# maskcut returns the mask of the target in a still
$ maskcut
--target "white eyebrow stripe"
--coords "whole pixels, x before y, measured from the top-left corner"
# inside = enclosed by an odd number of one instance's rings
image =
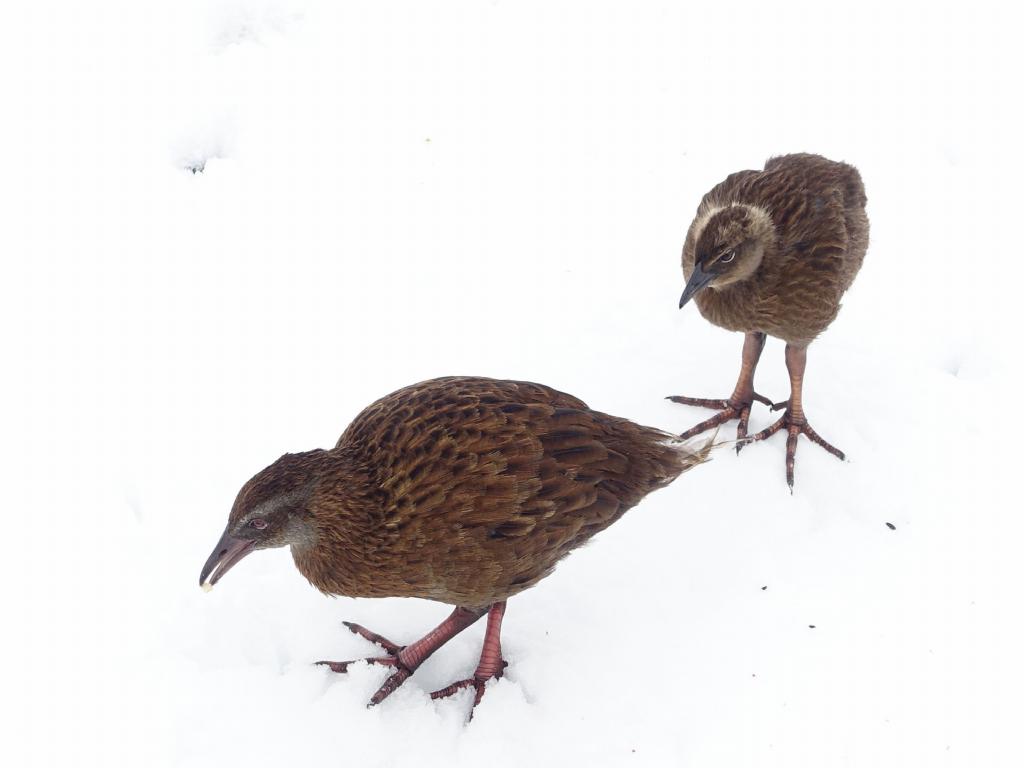
[[[703,213],[696,218],[692,226],[695,245],[710,219],[718,213],[731,207],[743,207],[750,212],[755,227],[764,230],[772,229],[773,225],[769,211],[762,207],[754,204],[739,202],[733,202],[726,205],[712,205]]]
[[[693,236],[695,245],[699,239],[710,218],[725,208],[722,206],[711,206],[706,212],[698,216],[693,225]]]

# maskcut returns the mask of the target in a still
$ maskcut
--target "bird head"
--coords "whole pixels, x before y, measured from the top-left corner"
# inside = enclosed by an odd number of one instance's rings
[[[308,506],[320,460],[328,453],[322,449],[309,452],[285,455],[250,479],[239,492],[229,515],[227,526],[201,572],[200,584],[206,591],[213,587],[228,570],[253,551],[290,545],[301,546],[311,544],[316,535],[308,517]]]
[[[706,288],[719,289],[751,277],[760,266],[766,251],[774,242],[775,230],[769,214],[762,208],[745,204],[736,204],[713,210],[703,223],[696,222],[694,267],[679,302],[680,309],[697,293]]]

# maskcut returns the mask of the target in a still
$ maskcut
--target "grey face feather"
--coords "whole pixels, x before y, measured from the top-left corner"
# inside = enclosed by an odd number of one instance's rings
[[[300,488],[263,500],[251,509],[245,512],[235,525],[235,530],[239,535],[255,539],[257,549],[273,548],[290,545],[305,546],[315,542],[315,532],[305,520],[305,508],[310,494],[308,488]],[[268,525],[263,530],[252,528],[252,521],[261,517]]]

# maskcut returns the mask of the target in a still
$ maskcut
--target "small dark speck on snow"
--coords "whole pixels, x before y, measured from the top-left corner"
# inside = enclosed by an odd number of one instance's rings
[[[816,628],[816,625],[811,624],[807,626],[812,629]]]
[[[761,587],[761,590],[764,591],[768,589],[768,586],[766,585]]]
[[[886,522],[886,526],[891,530],[895,530],[896,528],[897,527],[893,524],[889,522]]]

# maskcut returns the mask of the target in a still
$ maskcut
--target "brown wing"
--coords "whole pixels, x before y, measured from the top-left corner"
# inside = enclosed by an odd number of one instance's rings
[[[442,414],[453,403],[466,399],[484,403],[503,401],[526,403],[540,403],[573,408],[588,408],[584,402],[572,396],[541,384],[507,380],[498,380],[481,377],[450,376],[429,380],[402,388],[376,401],[362,411],[339,438],[336,448],[345,444],[366,443],[380,443],[389,433],[401,431],[403,418],[410,418],[428,409],[436,409],[436,419],[443,420]]]
[[[550,572],[560,558],[611,523],[649,492],[664,485],[702,458],[673,443],[671,435],[588,409],[582,401],[542,385],[477,378],[449,378],[424,382],[392,394],[366,409],[343,435],[338,447],[358,459],[380,491],[380,535],[375,556],[390,567],[379,576],[384,592],[426,597],[464,605],[487,605],[528,587]]]
[[[779,235],[779,247],[784,250],[795,250],[797,258],[824,258],[844,252],[848,241],[846,222],[847,171],[857,172],[852,167],[814,155],[789,155],[768,160],[763,173],[742,191],[745,196],[770,211]]]

